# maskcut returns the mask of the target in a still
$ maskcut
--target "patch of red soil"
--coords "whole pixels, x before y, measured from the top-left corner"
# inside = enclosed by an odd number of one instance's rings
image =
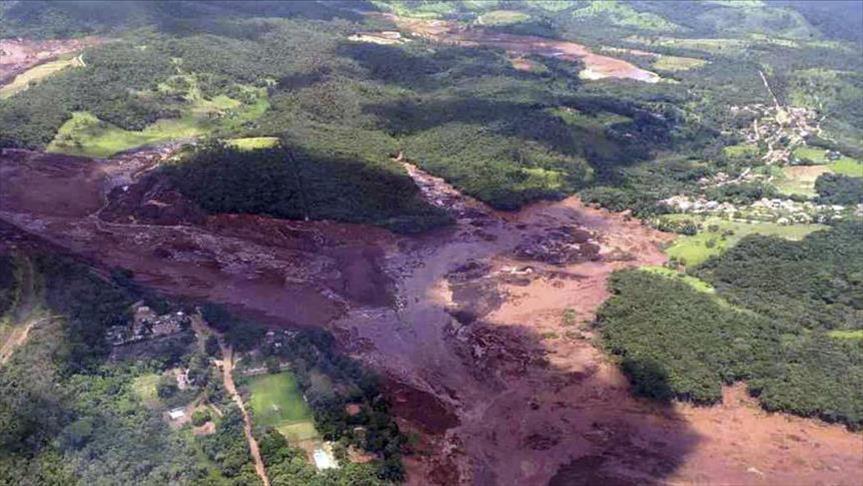
[[[103,175],[93,167],[93,162],[89,159],[56,154],[37,154],[27,151],[3,149],[1,156],[4,162],[0,167],[0,209],[24,208],[35,213],[54,216],[83,217],[96,211],[103,205],[101,187]]]
[[[466,26],[454,21],[413,19],[384,14],[386,18],[394,22],[399,28],[407,31],[414,35],[442,43],[466,46],[489,46],[503,49],[518,60],[523,56],[536,55],[561,59],[568,61],[582,61],[585,66],[584,76],[589,79],[600,79],[605,78],[628,79],[655,84],[660,79],[657,74],[642,69],[626,61],[595,53],[585,46],[574,42],[531,36],[500,33],[473,26]],[[513,64],[518,69],[531,69],[530,65],[520,61]]]
[[[172,294],[216,301],[268,323],[322,326],[341,314],[354,297],[360,303],[391,303],[387,280],[375,261],[381,254],[377,246],[369,248],[368,240],[389,233],[356,226],[327,223],[300,223],[246,215],[205,216],[155,175],[143,175],[168,154],[160,147],[125,154],[108,162],[22,151],[5,151],[0,159],[3,189],[0,193],[0,218],[24,230],[93,261],[132,270],[138,282]],[[339,263],[349,259],[352,264],[342,269]]]
[[[10,82],[19,74],[39,64],[55,59],[62,54],[80,51],[87,47],[101,43],[106,40],[93,36],[74,39],[42,40],[12,39],[0,39],[0,85]]]

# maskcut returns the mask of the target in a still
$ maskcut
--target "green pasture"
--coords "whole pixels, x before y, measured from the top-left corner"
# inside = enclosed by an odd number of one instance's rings
[[[262,426],[275,428],[291,441],[298,441],[314,439],[319,435],[315,429],[312,412],[298,388],[294,375],[290,371],[281,373],[257,376],[250,379],[248,386],[251,393],[250,403],[255,423]]]
[[[715,289],[708,283],[698,278],[681,273],[676,270],[660,266],[645,266],[639,268],[639,270],[673,279],[677,279],[682,282],[685,283],[697,291],[705,293],[715,293]]]
[[[741,221],[731,221],[716,217],[700,218],[703,229],[693,236],[681,236],[670,246],[665,251],[668,256],[684,262],[688,266],[693,266],[703,262],[712,256],[720,254],[728,248],[732,247],[743,238],[751,234],[757,234],[775,236],[791,240],[799,240],[814,231],[827,228],[823,225],[808,224],[782,225],[770,222],[757,222],[749,223]],[[687,214],[665,215],[669,219],[691,219],[698,220],[699,217]],[[716,225],[717,231],[709,231],[708,227]],[[734,232],[723,237],[725,231]]]

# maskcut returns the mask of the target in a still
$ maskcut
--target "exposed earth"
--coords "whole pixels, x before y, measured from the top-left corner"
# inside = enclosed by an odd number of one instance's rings
[[[611,271],[622,267],[661,264],[666,259],[658,246],[672,238],[621,215],[587,207],[576,198],[536,204],[516,213],[498,213],[406,163],[406,167],[429,201],[452,212],[457,225],[416,237],[398,236],[381,229],[330,222],[299,222],[244,215],[205,215],[152,170],[176,148],[170,145],[127,153],[105,161],[10,149],[0,155],[0,222],[27,238],[37,237],[100,265],[129,268],[137,281],[171,295],[211,300],[274,326],[319,326],[333,331],[343,349],[387,377],[387,391],[402,426],[421,435],[416,453],[406,458],[410,484],[569,484],[717,483],[730,484],[858,484],[863,474],[863,435],[809,419],[763,412],[739,385],[728,389],[722,405],[705,408],[679,404],[664,406],[633,398],[625,378],[596,346],[589,322],[608,293],[604,284]]]
[[[488,31],[480,27],[471,26],[467,27],[455,21],[429,20],[401,17],[389,14],[383,14],[386,18],[392,21],[401,29],[408,31],[413,35],[437,42],[462,46],[485,46],[503,49],[511,56],[517,59],[531,55],[556,58],[567,61],[582,61],[585,67],[580,74],[582,78],[595,80],[604,78],[627,79],[655,84],[661,79],[657,74],[640,68],[626,61],[592,52],[588,47],[574,42],[551,39],[542,37],[501,33]],[[391,40],[386,32],[375,35],[384,40]],[[375,34],[366,34],[368,38]]]
[[[54,59],[63,54],[79,51],[89,46],[104,42],[103,38],[92,36],[75,39],[41,40],[7,39],[0,39],[0,85],[10,82],[17,75],[37,65]]]

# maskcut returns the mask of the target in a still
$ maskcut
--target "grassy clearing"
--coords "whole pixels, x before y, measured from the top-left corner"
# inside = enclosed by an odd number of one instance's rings
[[[857,340],[863,340],[863,330],[833,330],[828,332],[828,336],[840,339]]]
[[[548,112],[553,115],[558,117],[567,124],[587,129],[595,129],[602,128],[619,123],[626,123],[633,120],[629,117],[609,112],[599,112],[595,114],[588,114],[573,108],[566,107],[550,108]]]
[[[16,76],[12,82],[0,87],[0,99],[4,99],[12,96],[27,89],[31,84],[36,82],[69,67],[78,67],[85,66],[80,56],[62,58],[41,64],[30,69]]]
[[[255,97],[252,103],[245,104],[223,95],[211,99],[195,98],[185,109],[179,118],[161,119],[141,131],[128,131],[100,120],[88,112],[74,112],[72,118],[62,125],[54,139],[47,148],[48,152],[94,157],[108,157],[119,152],[133,148],[177,139],[198,137],[220,130],[228,131],[238,129],[244,124],[262,116],[269,106],[265,90],[248,88],[254,92]]]
[[[663,55],[655,60],[652,64],[652,67],[659,70],[672,71],[683,71],[700,68],[707,64],[708,61],[696,58],[675,56]]]
[[[863,162],[858,161],[847,157],[843,157],[829,164],[830,170],[835,173],[853,177],[863,177]]]
[[[587,6],[579,8],[572,12],[572,16],[576,19],[583,19],[588,20],[600,17],[616,26],[633,28],[641,30],[664,32],[670,32],[681,30],[681,27],[669,21],[663,17],[649,12],[640,12],[625,3],[620,3],[603,0],[590,2]],[[579,1],[578,5],[582,5]]]
[[[814,164],[825,164],[829,163],[824,149],[805,146],[794,148],[793,155],[794,157],[801,160],[807,160]]]
[[[314,427],[312,412],[298,388],[293,374],[288,372],[254,377],[248,382],[251,393],[250,403],[256,424],[267,427],[273,427],[292,441],[297,441],[313,439],[317,437],[317,432]]]
[[[823,225],[811,224],[789,225],[785,226],[769,222],[761,222],[749,223],[738,221],[729,221],[714,217],[706,217],[701,222],[704,229],[695,235],[679,237],[671,246],[666,249],[666,254],[689,266],[700,264],[712,256],[720,254],[750,234],[772,235],[791,240],[799,240],[814,231],[827,228]],[[698,216],[680,214],[665,216],[669,219],[698,219]],[[710,232],[711,227],[716,230]]]
[[[267,148],[272,148],[278,146],[280,142],[277,137],[250,137],[246,138],[240,138],[227,140],[228,145],[232,146],[241,150],[253,150]]]
[[[715,293],[715,289],[708,283],[698,278],[691,276],[685,274],[672,269],[660,266],[645,266],[638,269],[650,273],[659,275],[680,281],[688,285],[697,291],[711,294]]]
[[[734,145],[723,147],[723,153],[726,157],[733,158],[756,157],[759,151],[757,145],[751,144],[737,144],[739,145]]]
[[[819,165],[817,166],[787,166],[780,169],[772,184],[781,192],[788,195],[797,194],[808,196],[815,196],[816,194],[814,187],[816,180],[820,175],[832,171],[828,166]]]
[[[522,12],[506,10],[495,10],[482,15],[477,19],[477,23],[484,25],[508,25],[523,22],[529,20],[530,16]]]
[[[428,19],[438,19],[457,12],[459,6],[454,2],[443,1],[411,2],[402,0],[388,1],[372,0],[371,3],[383,11],[389,11],[400,16]]]
[[[157,393],[157,386],[160,376],[155,373],[149,373],[135,378],[132,384],[132,387],[135,395],[144,402],[147,406],[152,407],[158,405],[159,401]]]

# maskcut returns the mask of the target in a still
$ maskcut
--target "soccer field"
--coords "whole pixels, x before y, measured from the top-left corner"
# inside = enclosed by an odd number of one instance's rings
[[[304,400],[292,372],[282,372],[277,374],[264,375],[252,378],[249,382],[249,388],[251,392],[250,402],[253,413],[255,423],[276,428],[291,441],[298,441],[316,438],[318,434],[314,427],[312,411]]]

